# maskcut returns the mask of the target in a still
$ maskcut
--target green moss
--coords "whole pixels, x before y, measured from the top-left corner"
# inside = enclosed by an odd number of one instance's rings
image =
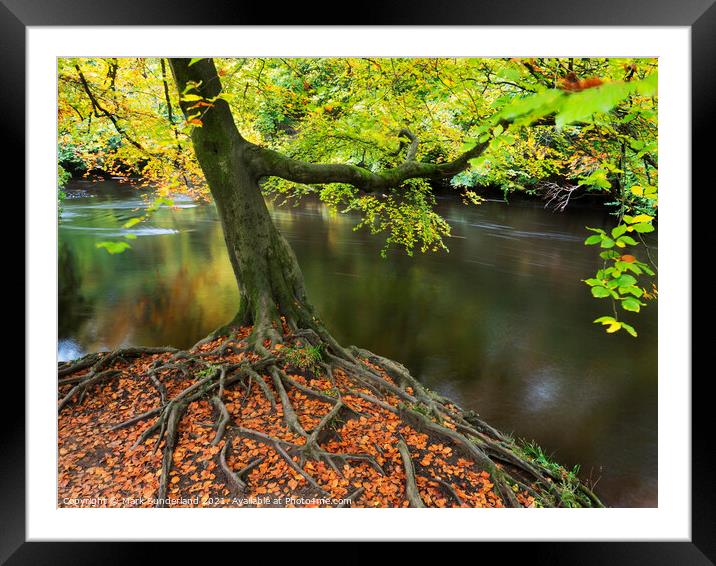
[[[577,465],[570,470],[551,459],[538,444],[532,441],[527,441],[520,439],[515,445],[516,450],[526,459],[551,472],[555,478],[555,485],[559,494],[559,503],[564,507],[578,507],[591,506],[591,501],[579,490],[580,482],[578,475],[581,467]],[[544,500],[540,505],[546,507],[555,506]]]
[[[323,360],[322,347],[309,345],[304,347],[286,347],[281,350],[281,358],[291,366],[297,369],[319,375],[322,373],[322,362]]]
[[[202,379],[208,377],[212,375],[219,370],[219,366],[212,364],[208,364],[204,369],[200,370],[195,373],[195,377]]]

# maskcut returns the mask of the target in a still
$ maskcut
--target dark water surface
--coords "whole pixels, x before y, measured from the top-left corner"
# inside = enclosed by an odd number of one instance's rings
[[[636,340],[623,333],[608,335],[590,321],[609,312],[607,303],[594,300],[581,280],[592,275],[598,265],[597,250],[583,246],[584,226],[610,226],[611,219],[601,211],[577,208],[562,214],[544,211],[540,203],[488,202],[475,209],[447,199],[439,205],[454,229],[447,253],[407,257],[399,251],[380,259],[381,239],[353,230],[356,218],[331,214],[317,203],[271,210],[276,223],[293,246],[304,273],[309,296],[340,343],[359,345],[401,362],[428,386],[481,414],[491,424],[518,437],[532,438],[564,465],[581,464],[581,477],[599,479],[596,490],[610,506],[657,506],[657,306],[651,303],[634,321],[641,335]],[[122,224],[146,206],[138,189],[108,181],[72,185],[59,228],[59,359],[70,359],[90,351],[129,345],[170,345],[186,348],[231,317],[237,308],[237,292],[213,205],[198,205],[188,200],[176,200],[177,210],[163,208],[149,221],[131,229],[137,236],[128,252],[112,256],[94,244],[124,235]]]

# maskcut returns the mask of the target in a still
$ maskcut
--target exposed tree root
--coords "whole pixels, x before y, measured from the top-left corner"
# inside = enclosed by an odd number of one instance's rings
[[[407,445],[404,440],[401,439],[398,443],[398,449],[402,458],[403,464],[405,469],[406,481],[406,496],[409,502],[410,507],[417,508],[423,508],[425,505],[420,495],[417,487],[413,463]]]
[[[88,395],[101,394],[116,380],[130,379],[145,380],[157,395],[155,406],[141,410],[105,429],[107,435],[144,426],[133,441],[132,449],[151,445],[149,456],[160,450],[161,458],[155,495],[156,506],[164,506],[181,488],[175,467],[188,413],[208,401],[214,423],[198,423],[212,430],[206,448],[216,447],[215,457],[224,479],[225,492],[239,497],[262,492],[261,477],[270,461],[274,467],[282,466],[289,490],[321,498],[345,498],[334,506],[375,505],[384,493],[384,506],[562,506],[565,488],[572,494],[571,505],[603,506],[597,497],[580,482],[565,485],[565,477],[529,458],[516,443],[467,410],[425,388],[404,366],[360,348],[338,348],[328,332],[312,330],[289,331],[243,328],[229,330],[226,336],[210,335],[186,351],[167,348],[133,348],[91,355],[59,366],[59,411],[61,419]],[[283,352],[312,346],[322,348],[324,358],[312,368],[293,367]],[[265,406],[261,430],[253,427],[255,407]]]

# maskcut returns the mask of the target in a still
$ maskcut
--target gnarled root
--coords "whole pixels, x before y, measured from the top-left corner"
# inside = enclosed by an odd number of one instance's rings
[[[413,463],[407,445],[404,440],[401,439],[398,443],[398,449],[401,455],[405,470],[406,480],[406,495],[411,508],[423,508],[425,505],[419,493],[416,482]]]
[[[216,447],[215,457],[229,493],[248,495],[269,465],[284,464],[289,486],[301,486],[302,493],[322,497],[348,497],[336,506],[377,503],[382,492],[388,505],[501,506],[560,505],[563,476],[531,459],[510,439],[470,412],[424,387],[404,366],[360,348],[340,348],[324,329],[298,329],[283,335],[272,329],[231,328],[219,339],[213,334],[186,351],[169,348],[133,348],[91,355],[59,366],[60,386],[59,413],[115,380],[129,378],[144,379],[157,394],[158,404],[108,428],[115,432],[148,421],[132,446],[139,447],[153,440],[153,452],[161,450],[161,466],[158,474],[157,505],[164,505],[170,492],[176,489],[171,482],[176,447],[181,444],[183,422],[193,405],[204,402],[213,409],[214,423],[198,423],[213,430],[208,447]],[[321,346],[322,360],[310,369],[293,366],[286,352],[307,346]],[[577,503],[584,506],[602,506],[599,500],[584,484],[571,485]],[[262,427],[256,428],[256,407],[264,407]],[[151,355],[150,364],[141,361]]]

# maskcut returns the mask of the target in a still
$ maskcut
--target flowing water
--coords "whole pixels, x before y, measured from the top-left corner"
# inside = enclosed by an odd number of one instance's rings
[[[606,302],[594,300],[581,280],[592,275],[599,265],[596,248],[582,246],[586,226],[607,227],[614,220],[600,210],[574,208],[564,213],[545,212],[540,202],[488,202],[470,209],[453,200],[440,200],[440,209],[452,225],[454,237],[446,241],[451,252],[410,257],[396,250],[380,258],[381,238],[353,230],[355,217],[332,214],[318,203],[308,202],[296,207],[271,208],[275,222],[294,248],[305,276],[308,295],[339,342],[358,345],[399,361],[429,387],[480,413],[491,424],[518,437],[536,440],[555,459],[568,466],[581,465],[580,477],[597,481],[596,490],[610,507],[657,506],[657,305],[652,303],[633,320],[640,334],[637,340],[623,333],[608,335],[591,320],[610,312]],[[91,351],[130,345],[169,345],[186,348],[230,318],[237,308],[237,292],[214,206],[176,199],[174,209],[163,208],[149,221],[125,230],[121,225],[147,205],[139,189],[112,181],[73,184],[64,205],[59,230],[59,360],[70,359]],[[119,239],[130,230],[137,236],[130,250],[116,256],[96,247],[96,242]],[[648,242],[655,258],[656,237]]]

